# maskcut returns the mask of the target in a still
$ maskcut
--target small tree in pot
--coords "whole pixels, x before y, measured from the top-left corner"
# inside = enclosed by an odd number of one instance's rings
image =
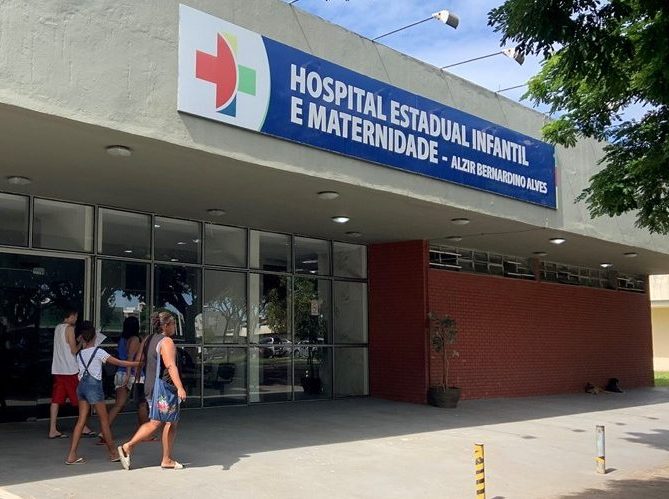
[[[456,407],[460,397],[460,387],[452,387],[448,385],[449,363],[450,358],[459,356],[459,354],[452,346],[457,339],[458,332],[455,319],[446,314],[440,315],[428,312],[430,342],[432,349],[436,352],[442,354],[443,369],[442,374],[441,385],[430,386],[428,390],[428,403],[438,407],[446,407],[451,408]]]

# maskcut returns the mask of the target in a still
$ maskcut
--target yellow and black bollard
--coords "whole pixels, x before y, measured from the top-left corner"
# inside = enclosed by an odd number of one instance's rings
[[[484,444],[475,444],[474,449],[475,468],[476,488],[476,499],[485,499],[485,476],[484,453]]]

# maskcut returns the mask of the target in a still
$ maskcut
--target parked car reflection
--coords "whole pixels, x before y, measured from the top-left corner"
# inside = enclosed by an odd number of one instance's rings
[[[289,355],[292,350],[292,343],[290,340],[276,336],[266,336],[259,340],[261,356],[265,358],[274,357],[281,357]]]

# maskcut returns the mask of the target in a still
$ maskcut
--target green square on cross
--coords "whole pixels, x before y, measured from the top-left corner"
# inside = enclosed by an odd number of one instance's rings
[[[239,76],[239,80],[238,91],[244,93],[255,96],[256,94],[256,71],[253,69],[244,66],[238,65]]]

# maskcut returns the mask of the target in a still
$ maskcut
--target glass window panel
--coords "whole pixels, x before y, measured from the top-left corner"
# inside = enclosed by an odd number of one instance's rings
[[[200,357],[201,347],[192,347],[178,346],[177,349],[179,371],[181,380],[187,395],[187,400],[180,405],[183,407],[201,407],[201,391],[202,387],[201,366],[201,361]]]
[[[63,309],[72,307],[79,312],[80,321],[88,304],[85,300],[86,269],[84,260],[48,257],[31,254],[0,253],[0,377],[0,422],[13,421],[24,421],[28,418],[48,417],[51,391],[51,367],[55,327],[62,322]],[[63,406],[60,411],[63,416],[76,414],[75,408]]]
[[[282,234],[271,233],[256,231],[250,231],[250,267],[252,268],[270,271],[285,272],[289,270],[290,257],[291,253],[290,240],[289,236]]]
[[[335,396],[340,397],[369,395],[368,366],[368,353],[367,348],[335,348],[335,360],[336,364],[335,375]]]
[[[205,273],[204,301],[203,306],[203,327],[205,343],[247,343],[247,308],[246,273],[208,270]]]
[[[347,343],[367,343],[368,339],[367,327],[368,321],[367,296],[367,283],[334,281],[334,318],[335,330],[334,339],[336,344]]]
[[[108,255],[147,259],[150,258],[151,224],[151,219],[150,215],[100,208],[99,213],[100,218],[99,227],[99,252]]]
[[[299,237],[295,237],[295,260],[294,267],[296,273],[306,273],[322,275],[330,275],[330,245],[329,241]]]
[[[367,250],[366,246],[337,242],[333,242],[334,259],[334,275],[339,277],[362,278],[367,278]]]
[[[250,369],[249,374],[249,388],[250,402],[264,402],[287,401],[292,399],[291,386],[291,355],[281,353],[276,349],[273,354],[266,347],[250,347],[249,352]]]
[[[266,345],[267,351],[278,352],[290,345],[288,325],[290,324],[289,289],[290,277],[270,274],[250,274],[249,279],[249,329],[251,333],[250,342]]]
[[[199,268],[165,265],[155,265],[154,308],[158,310],[165,309],[177,316],[177,329],[175,340],[190,343],[199,342],[202,335],[202,322],[200,297],[201,277],[201,272]]]
[[[140,318],[140,333],[145,335],[148,330],[148,301],[149,268],[148,264],[108,260],[99,260],[97,269],[98,295],[98,307],[96,315],[100,332],[108,336],[108,341],[115,342],[119,340],[125,318],[131,316]]]
[[[189,263],[200,263],[201,244],[200,225],[198,222],[159,217],[156,217],[154,225],[155,235],[154,241],[155,247],[154,253],[156,260]]]
[[[325,344],[330,343],[331,313],[331,303],[330,280],[322,279],[312,279],[304,277],[295,277],[293,300],[294,306],[294,314],[295,340],[296,344],[308,343],[313,344]]]
[[[88,206],[41,199],[34,199],[34,206],[33,247],[73,251],[85,251],[89,252],[93,250],[93,237],[94,211],[92,206]]]
[[[29,197],[24,196],[0,193],[0,244],[20,246],[28,246],[29,201]]]
[[[332,349],[327,347],[321,347],[301,345],[297,345],[294,350],[294,391],[296,400],[311,399],[328,399],[332,397]]]
[[[209,265],[216,265],[245,268],[247,255],[247,234],[246,229],[210,224],[205,224],[205,263]]]
[[[246,391],[247,373],[247,348],[204,348],[204,376],[203,380],[204,390],[204,406],[213,406],[245,403],[247,399]]]

